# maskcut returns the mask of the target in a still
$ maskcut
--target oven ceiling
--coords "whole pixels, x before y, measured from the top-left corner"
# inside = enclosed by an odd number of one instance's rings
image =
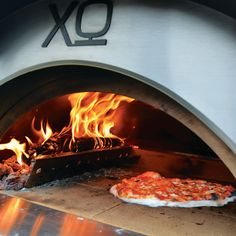
[[[192,0],[190,1],[196,2],[214,9],[221,12],[234,18],[236,18],[236,13],[235,9],[236,5],[235,0],[223,0],[225,1],[219,0]],[[0,9],[0,18],[2,18],[10,14],[16,10],[21,8],[29,4],[40,0],[20,0],[22,1],[17,0],[13,0],[11,1],[7,0],[3,0],[2,2],[1,0],[2,5]]]

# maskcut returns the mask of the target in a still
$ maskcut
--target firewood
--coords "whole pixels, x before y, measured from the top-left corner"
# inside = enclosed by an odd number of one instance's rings
[[[122,146],[122,142],[120,139],[114,138],[76,138],[75,141],[76,142],[72,142],[71,149],[72,152],[88,151],[89,150],[96,149],[109,148],[118,146]]]
[[[111,147],[122,146],[123,142],[120,139],[116,138],[93,138],[89,137],[77,138],[73,141],[71,135],[67,134],[68,135],[60,136],[61,137],[54,136],[50,138],[44,143],[30,146],[28,152],[31,158],[34,158],[35,156],[44,155],[58,154],[62,152],[76,152],[86,151],[94,149],[111,148]]]

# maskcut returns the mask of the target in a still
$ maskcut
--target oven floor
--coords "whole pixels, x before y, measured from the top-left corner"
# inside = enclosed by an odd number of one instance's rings
[[[20,197],[39,204],[62,211],[75,214],[84,217],[96,220],[101,222],[120,227],[144,234],[149,235],[211,235],[235,235],[236,229],[236,203],[232,203],[224,207],[216,208],[191,208],[187,209],[162,207],[158,208],[153,208],[137,205],[124,203],[112,196],[108,191],[111,186],[119,181],[123,178],[138,174],[138,171],[133,171],[126,169],[113,168],[103,171],[96,172],[92,177],[87,173],[82,176],[60,181],[56,181],[42,186],[20,191],[5,191],[4,193],[10,195]]]

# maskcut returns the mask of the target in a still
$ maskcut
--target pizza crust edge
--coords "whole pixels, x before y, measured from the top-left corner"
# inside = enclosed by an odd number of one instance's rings
[[[177,207],[187,208],[196,207],[202,207],[206,206],[208,207],[212,206],[217,207],[223,206],[227,204],[236,200],[236,196],[227,197],[226,199],[212,200],[200,200],[192,201],[178,202],[174,202],[162,200],[157,199],[159,198],[140,199],[128,198],[120,197],[118,194],[116,187],[116,185],[115,185],[110,188],[110,193],[114,195],[116,197],[120,199],[125,202],[138,204],[147,206],[152,207],[162,207],[160,206]]]

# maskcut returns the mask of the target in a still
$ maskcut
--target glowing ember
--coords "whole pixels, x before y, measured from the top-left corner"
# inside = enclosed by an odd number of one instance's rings
[[[59,150],[58,145],[58,141],[62,140],[63,144],[64,145],[69,142],[69,149],[72,150],[73,145],[78,147],[78,139],[83,138],[89,138],[94,140],[94,144],[93,148],[101,148],[106,147],[107,143],[106,138],[111,139],[115,138],[122,141],[122,139],[113,134],[111,130],[114,126],[115,117],[117,113],[117,109],[123,101],[124,102],[128,103],[135,100],[124,96],[107,93],[93,92],[83,92],[79,93],[71,94],[68,98],[71,104],[70,121],[69,125],[64,127],[60,132],[53,132],[48,122],[41,120],[39,130],[35,128],[35,117],[32,121],[31,127],[37,141],[34,144],[28,136],[26,139],[29,147],[38,148],[42,151],[42,149],[52,149]],[[13,151],[16,155],[18,164],[23,165],[22,156],[37,158],[37,153],[30,153],[30,149],[26,150],[26,143],[21,143],[15,139],[13,139],[8,143],[4,144],[0,144],[0,150],[8,149]],[[66,136],[64,140],[61,139]]]

